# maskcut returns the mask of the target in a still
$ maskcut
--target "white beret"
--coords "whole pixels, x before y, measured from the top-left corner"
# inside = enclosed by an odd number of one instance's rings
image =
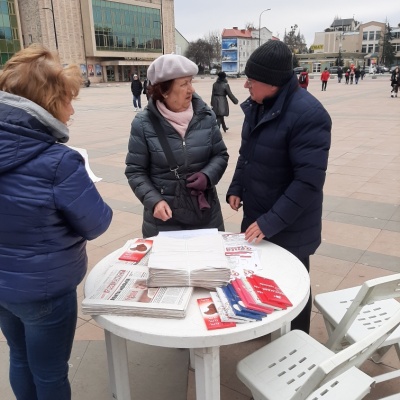
[[[195,75],[198,73],[198,69],[197,65],[187,58],[183,56],[175,54],[167,54],[159,57],[154,61],[151,64],[148,69],[147,74],[148,80],[152,83],[150,84],[155,84],[178,78]]]

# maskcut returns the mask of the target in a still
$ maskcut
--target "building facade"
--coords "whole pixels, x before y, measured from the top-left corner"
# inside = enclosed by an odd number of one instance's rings
[[[222,33],[221,55],[222,65],[222,70],[228,74],[243,74],[244,72],[247,61],[254,50],[262,44],[273,38],[271,31],[264,27],[258,30],[252,29],[239,29],[237,26],[230,29],[224,29]]]
[[[21,25],[21,37],[24,48],[35,42],[42,43],[51,49],[58,51],[62,64],[80,63],[83,77],[88,77],[92,82],[123,81],[129,81],[135,72],[143,79],[151,62],[159,56],[165,53],[175,52],[174,0],[17,0]]]
[[[313,53],[297,55],[301,66],[306,67],[312,72],[319,72],[326,67],[334,66],[340,58],[344,66],[348,66],[353,65],[357,67],[369,69],[382,63],[382,46],[386,30],[386,24],[381,22],[373,21],[366,23],[360,23],[352,19],[335,19],[329,28],[322,32],[315,33],[314,43],[310,48]],[[393,28],[392,33],[394,37],[391,43],[396,48],[396,64],[400,63],[400,28]]]
[[[0,0],[0,68],[4,65],[13,54],[21,49],[21,37],[20,33],[21,31],[18,4],[15,0]]]

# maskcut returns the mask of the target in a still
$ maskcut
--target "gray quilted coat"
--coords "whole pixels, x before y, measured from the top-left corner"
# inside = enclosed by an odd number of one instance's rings
[[[159,231],[191,229],[196,228],[213,228],[224,229],[223,220],[219,201],[217,195],[213,204],[211,221],[205,226],[189,226],[180,224],[172,218],[165,222],[153,217],[153,209],[159,201],[166,200],[171,206],[177,183],[174,173],[170,169],[156,133],[149,116],[150,112],[154,113],[159,120],[179,167],[179,173],[184,174],[190,174],[196,172],[203,172],[208,178],[213,190],[223,175],[227,166],[229,156],[216,122],[215,114],[211,110],[198,95],[194,93],[192,101],[194,115],[183,138],[161,115],[151,98],[147,107],[135,117],[132,123],[126,160],[126,167],[125,174],[134,193],[144,206],[142,232],[144,238],[157,235]]]

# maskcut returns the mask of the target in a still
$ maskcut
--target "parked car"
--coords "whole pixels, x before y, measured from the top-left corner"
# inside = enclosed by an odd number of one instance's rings
[[[396,65],[393,65],[390,69],[389,73],[390,72],[391,73],[396,69],[394,68],[399,67],[400,69],[400,66]]]
[[[296,67],[295,66],[294,71],[296,74],[300,74],[302,71],[303,73],[304,67]]]
[[[216,68],[214,68],[210,70],[210,75],[217,75],[218,71]]]
[[[337,74],[338,70],[339,67],[337,66],[333,66],[329,68],[330,75],[331,74]]]

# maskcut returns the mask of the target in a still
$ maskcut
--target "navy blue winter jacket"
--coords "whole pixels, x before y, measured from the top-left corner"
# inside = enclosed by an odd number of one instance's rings
[[[85,170],[83,158],[79,153],[62,144],[68,140],[68,128],[38,105],[24,98],[0,91],[0,302],[19,303],[41,301],[62,295],[75,289],[85,276],[87,266],[86,241],[97,237],[106,231],[112,219],[112,210],[105,204]]]
[[[272,106],[267,108],[259,120],[260,107],[264,105],[259,105],[249,98],[241,106],[245,115],[240,153],[233,179],[227,194],[227,199],[231,194],[241,198],[243,202],[243,210],[242,233],[256,220],[266,239],[285,248],[301,259],[313,254],[321,242],[321,224],[323,191],[331,137],[331,119],[324,107],[308,92],[300,88],[296,77],[294,74],[290,81],[281,88]]]

